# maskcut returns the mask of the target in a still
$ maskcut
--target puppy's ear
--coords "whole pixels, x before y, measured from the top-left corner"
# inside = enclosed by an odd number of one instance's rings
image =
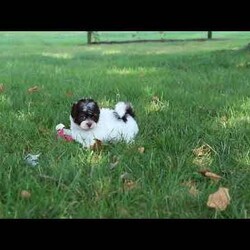
[[[72,106],[71,110],[71,114],[72,118],[75,118],[77,115],[77,102],[75,102]]]

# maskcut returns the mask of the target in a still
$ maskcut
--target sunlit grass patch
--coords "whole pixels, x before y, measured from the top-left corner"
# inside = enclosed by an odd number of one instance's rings
[[[103,51],[102,54],[105,55],[110,55],[119,54],[122,52],[119,50],[105,50],[107,51]]]
[[[90,152],[89,153],[87,159],[87,163],[91,165],[89,166],[99,165],[103,163],[104,161],[105,163],[106,158],[100,153],[96,153],[92,151]]]
[[[245,166],[246,170],[250,173],[250,150],[244,151],[243,150],[241,151],[239,150],[235,156],[234,156],[236,160],[241,166]]]
[[[34,112],[27,112],[19,110],[20,111],[15,112],[14,115],[15,119],[17,119],[19,121],[27,121],[31,118],[34,117]]]
[[[169,107],[169,101],[160,99],[159,97],[155,96],[153,96],[151,101],[146,105],[145,110],[147,114],[151,113],[152,112],[157,112],[165,110],[166,111]]]
[[[239,68],[250,68],[250,62],[248,61],[246,62],[242,62],[237,64],[236,67]]]
[[[101,51],[104,49],[102,47],[94,45],[95,46],[89,46],[85,48],[87,51]]]
[[[98,101],[98,106],[99,104],[100,108],[114,108],[115,102],[114,100],[107,98],[103,98],[105,99],[102,99]]]
[[[248,124],[250,125],[250,116],[248,115],[243,115],[241,114],[234,117],[231,117],[228,122],[228,126],[231,127],[233,127],[239,125],[243,123]]]
[[[72,57],[73,56],[67,53],[52,53],[44,52],[43,51],[42,56],[47,57],[62,59],[71,59]]]
[[[143,67],[133,68],[127,67],[129,68],[119,68],[115,66],[116,67],[112,67],[112,68],[107,70],[107,74],[111,74],[126,75],[131,75],[140,74],[144,73],[144,74],[148,73],[152,73],[156,72],[156,68],[152,67],[148,68]]]
[[[232,106],[225,114],[215,118],[215,121],[219,127],[220,126],[226,128],[238,127],[244,124],[246,124],[244,125],[250,124],[250,100],[249,98],[245,98],[239,103],[237,103],[237,105]]]
[[[93,194],[93,198],[94,202],[99,202],[101,200],[105,200],[109,198],[110,194],[111,191],[112,193],[111,178],[109,177],[105,177],[103,178],[99,178],[94,182],[93,183],[94,190],[95,190]]]
[[[5,96],[7,95],[1,94],[0,95],[0,108],[1,108],[11,105],[12,102],[11,101],[10,97]]]

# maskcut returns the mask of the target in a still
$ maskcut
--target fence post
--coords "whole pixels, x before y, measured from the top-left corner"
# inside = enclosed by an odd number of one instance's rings
[[[88,31],[87,34],[87,44],[91,44],[92,42],[92,31]]]
[[[212,39],[212,31],[208,31],[208,39]]]

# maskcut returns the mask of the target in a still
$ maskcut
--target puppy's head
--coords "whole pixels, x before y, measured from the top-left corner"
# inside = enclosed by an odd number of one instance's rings
[[[98,104],[92,99],[88,98],[84,98],[86,99],[82,99],[75,103],[73,105],[71,109],[71,115],[73,119],[73,121],[83,129],[85,130],[89,130],[95,127],[99,119],[100,111]]]

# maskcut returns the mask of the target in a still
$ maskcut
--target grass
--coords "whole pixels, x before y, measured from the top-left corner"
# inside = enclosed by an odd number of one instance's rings
[[[87,46],[85,32],[0,32],[0,82],[5,88],[0,94],[0,153],[1,157],[0,180],[0,218],[250,218],[250,152],[249,148],[250,120],[250,70],[250,51],[241,49],[249,42],[250,32],[214,32],[214,37],[223,39],[202,42],[186,41],[163,43],[101,45]],[[107,145],[99,152],[83,150],[78,143],[56,140],[55,125],[61,122],[69,126],[69,114],[71,103],[83,96],[91,96],[104,106],[113,107],[118,100],[128,100],[132,102],[135,109],[140,130],[135,143],[131,145],[120,143],[113,145]],[[206,206],[209,194],[217,191],[219,187],[227,187],[232,201],[225,211],[217,211]],[[41,153],[39,167],[32,167],[25,164],[23,157],[29,153],[35,154]],[[171,39],[202,37],[205,32],[171,33]],[[197,159],[192,150],[206,144],[212,148],[211,153]],[[201,175],[199,171],[206,168],[221,176],[221,180],[216,182]],[[187,182],[192,183],[199,192],[197,196],[190,194]],[[112,33],[109,37],[125,38],[130,33]],[[31,193],[31,198],[24,198],[20,194],[23,189]],[[38,86],[38,92],[28,93],[28,88]],[[140,36],[151,37],[158,34],[142,34]],[[146,148],[142,154],[137,149],[141,147]],[[125,175],[129,177],[125,181],[120,177]]]

